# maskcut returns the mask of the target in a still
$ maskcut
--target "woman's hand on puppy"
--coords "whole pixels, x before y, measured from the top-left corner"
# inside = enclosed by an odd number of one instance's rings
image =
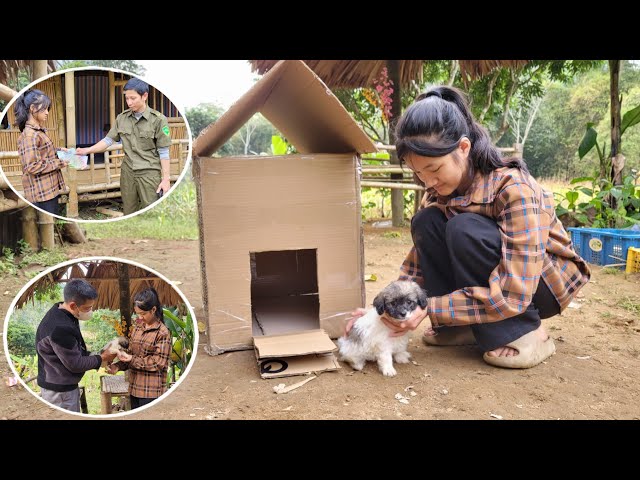
[[[418,306],[411,317],[407,321],[400,322],[386,318],[386,314],[384,314],[380,317],[383,322],[392,332],[389,336],[394,337],[402,336],[408,332],[416,329],[427,316],[427,310],[423,310],[420,306]]]
[[[118,351],[117,356],[119,360],[124,362],[128,362],[132,360],[132,355],[125,353],[127,352],[122,351]]]
[[[357,308],[355,311],[351,312],[351,317],[349,318],[347,323],[345,327],[345,332],[343,336],[347,336],[350,331],[355,323],[360,317],[364,316],[367,312],[367,310],[363,308]]]

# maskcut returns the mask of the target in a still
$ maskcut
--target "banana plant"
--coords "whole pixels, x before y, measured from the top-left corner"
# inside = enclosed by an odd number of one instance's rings
[[[170,331],[172,336],[172,349],[171,353],[170,366],[167,377],[167,387],[174,383],[179,376],[183,373],[189,364],[194,350],[195,329],[193,320],[189,311],[181,318],[178,308],[171,309],[163,308],[165,324]],[[176,369],[179,371],[176,376]]]

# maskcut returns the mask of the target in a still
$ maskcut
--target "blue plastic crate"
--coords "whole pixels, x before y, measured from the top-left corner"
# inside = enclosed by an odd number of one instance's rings
[[[585,260],[590,263],[598,265],[619,264],[627,262],[626,261],[628,247],[640,247],[640,233],[628,230],[619,229],[575,228],[572,227],[567,229],[571,232],[572,241],[576,252]]]

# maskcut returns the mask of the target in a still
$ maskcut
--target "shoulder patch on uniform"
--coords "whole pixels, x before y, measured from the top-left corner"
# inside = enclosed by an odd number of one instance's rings
[[[165,134],[165,135],[169,136],[170,134],[170,130],[168,125],[165,125],[162,129],[162,130]]]

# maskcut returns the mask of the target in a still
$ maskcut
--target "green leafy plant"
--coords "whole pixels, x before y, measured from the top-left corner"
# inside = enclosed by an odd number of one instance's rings
[[[6,334],[8,348],[11,353],[19,356],[36,355],[36,330],[34,325],[30,325],[25,323],[9,322]]]
[[[169,370],[167,376],[167,388],[181,376],[189,364],[193,353],[195,336],[194,323],[189,310],[184,316],[180,317],[178,308],[171,309],[163,308],[165,324],[171,333],[172,337],[172,349]]]

